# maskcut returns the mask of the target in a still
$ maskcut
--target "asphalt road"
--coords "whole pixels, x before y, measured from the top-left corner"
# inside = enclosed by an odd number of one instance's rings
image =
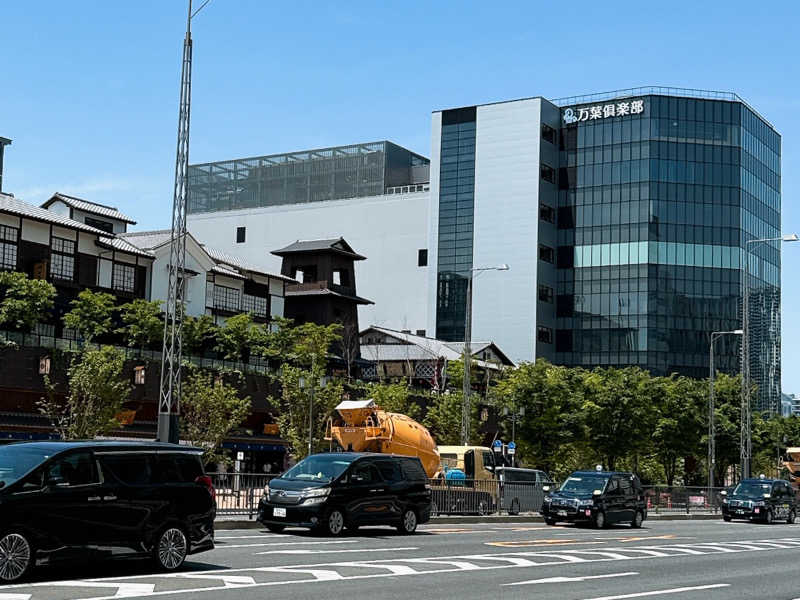
[[[727,523],[720,521],[649,521],[638,531],[625,526],[604,530],[526,524],[427,525],[414,536],[403,536],[388,528],[367,529],[336,539],[315,537],[300,529],[277,535],[257,530],[219,531],[216,550],[192,556],[180,573],[155,575],[148,562],[100,563],[40,570],[32,582],[0,588],[0,600],[62,600],[161,597],[166,600],[315,599],[497,599],[620,600],[629,598],[722,599],[800,599],[797,575],[800,570],[800,525]]]

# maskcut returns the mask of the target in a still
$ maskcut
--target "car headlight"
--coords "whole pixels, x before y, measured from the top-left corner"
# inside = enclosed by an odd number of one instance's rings
[[[305,506],[321,504],[326,501],[326,496],[317,496],[313,497],[307,498],[300,504]]]
[[[323,498],[328,496],[331,490],[329,487],[323,487],[321,488],[313,489],[308,491],[304,493],[304,498],[308,499],[312,498],[316,498],[320,497]]]

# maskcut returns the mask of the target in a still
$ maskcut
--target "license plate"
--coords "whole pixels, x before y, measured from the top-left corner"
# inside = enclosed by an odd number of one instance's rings
[[[277,517],[284,518],[286,517],[286,509],[284,508],[274,508],[273,511],[273,517]]]
[[[564,510],[560,510],[557,512],[558,516],[567,516],[567,512]]]

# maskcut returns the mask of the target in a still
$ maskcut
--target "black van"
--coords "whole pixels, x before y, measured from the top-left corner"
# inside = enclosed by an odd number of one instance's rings
[[[759,521],[770,524],[776,520],[785,520],[788,524],[792,524],[796,521],[797,505],[794,489],[787,480],[766,479],[763,475],[758,479],[743,479],[729,494],[726,490],[721,492],[722,498],[721,506],[724,520],[741,519],[753,521]]]
[[[287,526],[307,527],[332,536],[340,535],[345,527],[353,531],[362,525],[394,525],[401,533],[412,534],[419,524],[429,521],[431,506],[431,490],[419,458],[391,455],[354,453],[330,453],[309,456],[290,469],[280,477],[269,481],[259,505],[258,520],[273,532],[280,532]]]
[[[640,528],[648,514],[641,484],[637,476],[631,473],[597,471],[573,472],[556,491],[544,486],[546,494],[541,512],[546,524],[553,525],[559,521],[592,524],[599,529],[616,523],[628,523],[635,528]]]
[[[200,449],[169,444],[125,442],[31,442],[0,446],[0,583],[15,582],[36,566],[64,559],[151,556],[162,570],[176,570],[182,565],[187,555],[214,548],[215,494],[210,479],[204,474]]]

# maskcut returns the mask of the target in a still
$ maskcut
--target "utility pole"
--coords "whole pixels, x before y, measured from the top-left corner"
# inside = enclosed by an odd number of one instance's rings
[[[192,13],[192,0],[189,0],[185,35],[183,47],[175,169],[168,280],[162,353],[157,437],[157,441],[179,443],[179,406],[181,391],[182,327],[184,307],[186,243],[187,226],[186,219],[188,192],[189,143],[192,53],[191,20],[210,0],[206,0],[196,11]]]

